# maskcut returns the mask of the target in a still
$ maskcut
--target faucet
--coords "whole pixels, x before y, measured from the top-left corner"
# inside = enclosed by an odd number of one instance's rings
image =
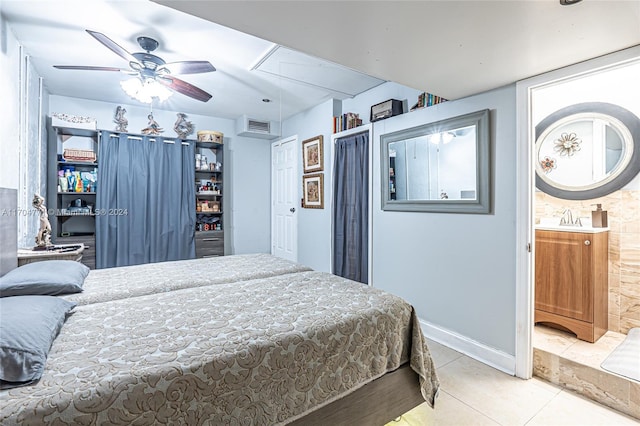
[[[572,213],[570,209],[566,209],[563,213],[563,215],[560,221],[560,225],[563,226],[577,226],[581,227],[582,223],[580,217],[577,217],[574,222]]]

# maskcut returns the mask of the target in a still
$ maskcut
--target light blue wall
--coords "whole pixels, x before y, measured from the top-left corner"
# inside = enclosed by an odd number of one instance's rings
[[[271,200],[270,169],[271,142],[267,140],[235,136],[230,138],[225,155],[226,180],[231,174],[231,225],[233,232],[233,254],[256,253],[254,252],[270,253],[271,248],[271,217],[270,204]]]
[[[441,104],[374,123],[373,198],[373,285],[403,297],[415,307],[420,318],[438,327],[468,338],[511,355],[515,355],[515,299],[516,141],[515,86],[509,86],[466,98]],[[492,214],[468,214],[385,212],[381,211],[380,178],[380,135],[398,130],[457,116],[487,108],[491,110],[492,170]]]
[[[435,326],[511,355],[515,355],[515,279],[516,141],[515,86],[509,86],[459,100],[447,102],[374,123],[372,144],[373,160],[372,176],[373,182],[373,285],[404,298],[416,308],[419,317]],[[380,180],[380,135],[398,130],[457,116],[487,108],[491,110],[492,176],[492,214],[468,214],[385,212],[381,211]],[[317,269],[328,270],[330,263],[330,205],[325,198],[325,210],[302,209],[299,218],[299,261]],[[328,102],[285,121],[283,135],[298,134],[300,141],[318,134],[325,134],[325,182],[330,182],[330,120],[333,104]],[[421,92],[392,83],[386,83],[352,99],[342,101],[342,112],[357,112],[367,123],[371,105],[390,99],[406,100],[410,108]],[[330,197],[330,186],[326,186],[324,197]]]
[[[282,124],[282,136],[287,137],[297,135],[300,146],[303,140],[323,134],[324,144],[324,209],[298,209],[298,261],[320,271],[331,271],[331,235],[332,159],[333,153],[331,141],[333,127],[332,116],[348,112],[358,113],[365,123],[369,123],[370,109],[371,105],[390,99],[407,100],[410,108],[417,101],[418,95],[422,92],[391,82],[387,82],[353,98],[344,101],[330,100],[306,111],[284,120]],[[301,192],[302,172],[302,154],[300,147],[298,155],[299,161],[299,179]],[[299,199],[303,195],[300,191]]]
[[[324,169],[324,209],[317,209],[297,208],[298,232],[298,262],[309,266],[316,270],[329,272],[331,268],[331,208],[332,186],[331,160],[333,153],[331,148],[332,118],[338,112],[339,101],[330,100],[290,118],[282,122],[282,136],[287,137],[298,135],[298,170],[299,194],[298,198],[302,198],[302,141],[319,135],[323,135]]]
[[[196,130],[214,130],[224,133],[223,200],[225,243],[225,253],[230,254],[264,252],[270,252],[270,162],[270,145],[266,140],[236,136],[235,120],[195,115],[188,115],[187,119],[195,125]],[[50,96],[49,111],[92,117],[96,119],[98,129],[115,129],[113,118],[116,106],[111,103],[59,96]],[[127,109],[128,131],[132,133],[138,133],[147,126],[147,117],[149,110],[147,106],[123,105]],[[174,136],[173,126],[176,120],[176,111],[168,111],[157,108],[153,109],[154,118],[164,130],[163,135]]]

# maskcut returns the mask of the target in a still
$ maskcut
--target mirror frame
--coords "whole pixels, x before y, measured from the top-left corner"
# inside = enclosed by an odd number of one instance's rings
[[[387,211],[429,212],[446,213],[463,213],[486,214],[491,212],[490,181],[491,165],[490,110],[486,109],[471,113],[381,135],[381,190],[382,210]],[[456,200],[449,199],[443,200],[391,200],[389,184],[389,144],[395,142],[474,125],[476,129],[476,189],[477,198],[473,200],[464,199]]]
[[[582,190],[569,190],[555,186],[545,180],[540,176],[536,166],[533,167],[536,171],[535,184],[537,189],[556,198],[572,200],[582,200],[595,199],[609,194],[622,188],[634,179],[640,172],[640,119],[630,111],[617,105],[601,102],[587,102],[573,105],[563,108],[551,114],[542,120],[535,128],[535,143],[534,162],[538,161],[538,151],[540,136],[544,134],[549,127],[555,126],[557,122],[570,116],[582,113],[595,113],[614,118],[623,124],[629,132],[632,138],[631,145],[633,150],[629,163],[612,179],[605,180],[603,184],[590,189]]]

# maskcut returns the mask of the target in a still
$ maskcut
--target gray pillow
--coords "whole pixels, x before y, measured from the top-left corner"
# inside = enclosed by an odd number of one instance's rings
[[[53,343],[65,321],[69,312],[77,305],[73,302],[51,296],[16,296],[0,298],[0,390],[29,384],[39,380],[42,375],[48,354]]]
[[[24,295],[57,295],[81,292],[84,281],[90,270],[85,264],[71,260],[50,260],[25,264],[0,277],[0,297]]]

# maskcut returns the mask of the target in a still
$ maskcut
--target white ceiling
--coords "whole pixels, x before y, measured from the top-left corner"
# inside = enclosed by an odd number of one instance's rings
[[[280,120],[331,97],[345,98],[344,87],[363,83],[365,88],[379,84],[363,73],[452,99],[460,98],[611,52],[640,44],[640,0],[585,0],[572,6],[561,6],[557,0],[466,1],[251,1],[125,0],[66,0],[48,1],[0,0],[0,8],[16,37],[26,50],[51,93],[117,103],[132,103],[119,89],[120,73],[56,70],[53,64],[127,67],[125,61],[92,38],[84,29],[100,31],[131,52],[139,51],[136,38],[141,35],[151,36],[161,43],[155,53],[168,62],[183,60],[209,60],[218,70],[213,73],[180,77],[214,95],[205,105],[176,93],[162,109],[231,118],[246,114],[256,119]],[[278,49],[273,56],[283,55],[276,66],[265,61],[263,71],[251,69],[275,47],[275,42],[290,49]],[[287,68],[292,78],[308,80],[310,75],[315,75],[310,85],[278,77]],[[306,63],[310,57],[303,54],[290,59],[291,49],[330,61]],[[334,69],[338,72],[361,71],[324,80]],[[273,99],[272,103],[262,103],[263,98]],[[334,90],[317,87],[330,84]]]
[[[273,43],[175,10],[146,0],[0,0],[0,11],[6,18],[9,28],[23,47],[51,94],[110,102],[114,104],[137,104],[120,89],[119,82],[132,77],[117,72],[65,70],[55,69],[52,65],[86,65],[128,69],[128,62],[86,33],[86,29],[103,33],[130,53],[143,51],[135,40],[142,35],[156,39],[161,44],[153,53],[168,62],[190,60],[208,60],[218,69],[211,73],[176,76],[214,95],[212,99],[205,103],[175,93],[162,105],[155,103],[153,108],[234,119],[244,114],[253,119],[278,121],[329,99],[344,99],[381,84],[382,80],[279,46]],[[314,83],[300,82],[301,69]],[[348,82],[351,92],[344,94],[344,82]],[[266,98],[273,102],[262,102]]]

